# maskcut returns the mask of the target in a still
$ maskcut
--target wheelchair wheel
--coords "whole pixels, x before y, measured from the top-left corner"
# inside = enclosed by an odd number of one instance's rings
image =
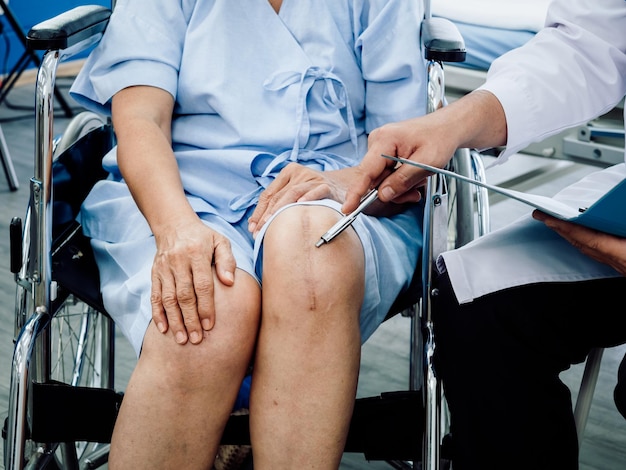
[[[448,201],[448,209],[447,213],[448,227],[447,245],[444,249],[455,249],[463,246],[477,237],[486,234],[490,229],[490,218],[487,192],[483,188],[459,181],[453,178],[446,178]],[[468,149],[459,149],[449,164],[448,169],[467,177],[481,181],[485,180],[484,168],[481,155]]]
[[[75,297],[70,295],[57,310],[47,329],[50,341],[49,357],[50,361],[50,381],[78,387],[103,388],[113,388],[113,381],[112,320],[106,315],[89,306]],[[40,443],[29,440],[24,444],[24,460],[27,464],[26,468],[41,468],[57,470],[97,468],[107,462],[109,445],[96,442],[49,443],[47,457],[42,459]],[[18,286],[18,297],[23,307],[30,303],[28,296],[24,296],[22,290]],[[87,424],[91,417],[87,412],[83,418]]]
[[[52,316],[48,324],[37,340],[42,346],[42,354],[35,354],[30,375],[36,380],[79,387],[110,390],[114,389],[113,332],[113,323],[110,317],[84,302],[59,286],[56,300],[52,304]],[[27,432],[22,449],[23,461],[27,464],[26,468],[72,469],[98,468],[99,464],[105,463],[108,457],[108,445],[97,442],[71,442],[65,443],[46,441],[44,446],[42,442],[32,440]],[[24,325],[34,308],[32,292],[23,282],[16,285],[16,334]],[[30,258],[29,230],[25,230],[22,250],[24,261]],[[89,427],[91,415],[86,411],[84,418],[81,414],[78,419]],[[28,260],[22,265],[21,278],[23,278],[28,264]],[[46,400],[44,407],[54,407],[56,402]],[[31,223],[30,209],[26,216],[26,227]],[[40,414],[28,412],[29,421]],[[57,426],[59,421],[54,421],[49,426]],[[44,364],[49,372],[44,374]],[[61,252],[61,246],[54,252]],[[33,429],[29,423],[29,429]]]
[[[112,322],[108,316],[99,312],[73,296],[69,296],[52,320],[50,326],[51,348],[51,379],[60,382],[74,386],[97,388],[112,388],[113,374],[112,346],[111,348]],[[109,444],[90,442],[76,442],[59,445],[55,454],[55,462],[59,469],[76,468],[97,468],[93,465],[103,456],[106,460]],[[90,416],[84,416],[87,421]]]

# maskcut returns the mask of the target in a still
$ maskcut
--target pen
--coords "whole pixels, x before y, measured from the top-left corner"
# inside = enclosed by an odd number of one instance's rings
[[[366,209],[369,205],[377,199],[378,193],[377,189],[373,189],[363,197],[358,207],[354,211],[349,214],[344,216],[325,233],[316,244],[316,248],[331,241],[353,223],[359,213]]]

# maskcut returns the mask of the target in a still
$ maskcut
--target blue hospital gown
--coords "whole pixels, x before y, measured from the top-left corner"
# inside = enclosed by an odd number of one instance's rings
[[[284,0],[279,16],[266,0],[118,0],[104,38],[90,55],[70,91],[82,106],[103,114],[109,113],[111,96],[127,86],[146,85],[162,88],[175,98],[172,132],[173,147],[189,202],[204,222],[230,238],[238,267],[263,280],[259,253],[263,239],[252,240],[246,225],[261,192],[288,162],[297,162],[322,171],[356,165],[367,150],[367,133],[383,124],[424,114],[426,97],[425,70],[419,43],[421,4],[415,0]],[[150,272],[155,252],[154,240],[118,170],[114,149],[103,161],[111,177],[97,184],[84,203],[80,218],[87,236],[91,237],[100,271],[105,306],[138,354],[150,318]],[[363,244],[366,261],[366,292],[361,314],[361,330],[363,342],[380,324],[398,293],[407,286],[414,271],[421,241],[418,206],[394,218],[359,217],[354,226]],[[339,209],[340,204],[328,200],[316,202]]]

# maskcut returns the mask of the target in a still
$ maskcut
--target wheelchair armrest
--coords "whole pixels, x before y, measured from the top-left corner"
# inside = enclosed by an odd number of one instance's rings
[[[104,32],[111,13],[110,9],[97,5],[80,6],[33,26],[27,36],[28,46],[34,50],[62,50],[67,49],[79,43]]]
[[[464,40],[455,24],[446,18],[435,17],[423,20],[422,25],[422,42],[424,46],[426,59],[444,62],[461,62],[465,61],[466,51]]]

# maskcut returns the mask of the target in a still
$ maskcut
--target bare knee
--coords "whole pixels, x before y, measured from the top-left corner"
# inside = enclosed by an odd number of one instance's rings
[[[229,290],[217,288],[215,295],[215,308],[216,320],[212,329],[203,333],[203,340],[198,344],[187,343],[183,345],[177,343],[169,330],[166,334],[161,334],[151,322],[146,334],[139,363],[146,370],[151,370],[158,374],[172,387],[192,388],[200,386],[219,377],[231,377],[235,380],[244,373],[250,363],[258,331],[261,304],[259,287],[253,279],[246,275],[245,277],[237,276],[235,281],[236,289]]]
[[[364,277],[364,256],[362,246],[356,233],[352,228],[347,229],[331,243],[316,247],[317,242],[322,234],[339,219],[339,214],[334,210],[320,206],[294,206],[284,211],[275,218],[268,230],[264,240],[263,263],[263,287],[264,317],[268,314],[265,304],[284,299],[295,307],[288,315],[293,316],[295,312],[312,312],[318,315],[326,315],[348,308],[359,310],[363,295]],[[276,314],[287,313],[277,309]]]

